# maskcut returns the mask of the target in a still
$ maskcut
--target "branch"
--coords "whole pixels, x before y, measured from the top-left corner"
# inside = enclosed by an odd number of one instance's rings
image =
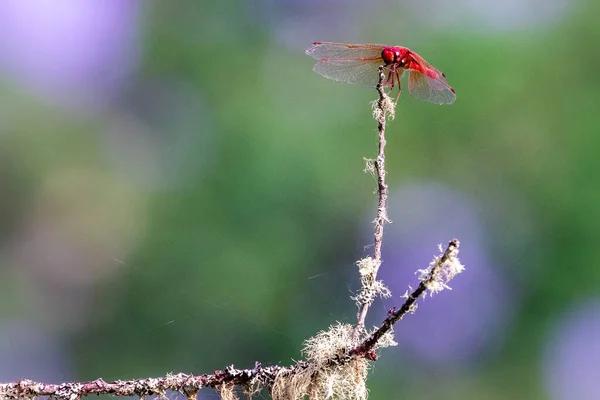
[[[195,399],[200,388],[213,388],[220,391],[231,390],[235,387],[241,387],[250,392],[259,387],[272,388],[276,379],[298,375],[304,372],[316,370],[314,364],[304,361],[299,361],[294,365],[286,367],[278,366],[263,367],[258,361],[252,369],[237,369],[232,365],[211,374],[191,375],[181,373],[162,377],[122,381],[106,382],[100,378],[94,381],[53,384],[40,383],[25,379],[16,382],[0,384],[0,399],[19,399],[46,396],[69,400],[78,399],[84,396],[106,394],[116,396],[140,396],[155,395],[164,396],[168,390],[182,393],[190,400]],[[408,297],[399,310],[392,309],[387,317],[375,331],[354,348],[350,348],[327,362],[330,367],[341,367],[349,364],[354,360],[361,358],[373,361],[377,358],[375,351],[384,335],[390,332],[394,324],[400,320],[406,313],[414,311],[417,299],[429,290],[431,294],[447,288],[447,282],[464,269],[457,258],[459,241],[454,238],[448,245],[444,253],[434,259],[428,269],[421,271],[420,284]]]
[[[196,399],[197,392],[204,387],[214,388],[218,390],[226,386],[238,385],[244,387],[251,387],[257,384],[271,385],[275,377],[283,367],[274,366],[263,368],[260,363],[256,363],[254,368],[250,369],[240,370],[230,366],[222,370],[218,370],[209,375],[205,374],[196,376],[181,373],[157,378],[147,378],[135,380],[107,382],[100,378],[90,382],[75,382],[56,384],[46,384],[24,379],[17,382],[0,384],[0,399],[13,399],[32,398],[38,396],[51,396],[63,399],[78,399],[83,396],[104,394],[116,396],[143,396],[152,395],[165,396],[167,391],[176,391],[185,395],[189,399]],[[295,368],[302,368],[301,364]]]

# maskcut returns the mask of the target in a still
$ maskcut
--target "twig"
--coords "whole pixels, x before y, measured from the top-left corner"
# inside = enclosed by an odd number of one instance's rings
[[[462,272],[462,265],[458,262],[457,255],[459,247],[459,240],[453,239],[448,245],[446,249],[442,255],[434,261],[427,275],[421,279],[419,286],[409,295],[403,305],[397,310],[393,309],[389,312],[388,316],[383,322],[369,337],[356,347],[349,352],[348,356],[359,355],[372,355],[372,351],[379,340],[383,335],[390,331],[395,323],[402,319],[405,314],[414,310],[415,303],[418,298],[429,289],[433,291],[437,291],[437,285],[444,285],[457,273]],[[453,269],[457,269],[456,273]],[[444,270],[448,268],[451,270]]]
[[[383,85],[385,79],[384,68],[382,65],[379,69],[379,79],[376,88],[379,94],[379,98],[374,108],[374,115],[378,125],[378,154],[374,164],[378,186],[378,202],[377,215],[374,221],[375,226],[374,233],[374,261],[377,266],[372,272],[367,280],[367,286],[372,284],[376,281],[377,269],[381,262],[384,224],[389,221],[387,214],[387,207],[388,187],[385,179],[386,175],[385,164],[385,149],[386,143],[385,134],[386,122],[388,113],[393,112],[393,107],[389,98],[385,92]],[[355,342],[358,338],[360,333],[364,330],[366,317],[373,299],[371,295],[367,298],[362,300],[357,317],[357,322],[352,337]]]
[[[383,88],[383,81],[385,78],[383,71],[383,67],[380,67],[379,74],[380,74],[377,89],[379,96],[377,106],[378,140],[378,154],[375,163],[375,168],[377,173],[379,198],[377,216],[375,220],[374,245],[374,259],[381,260],[381,253],[383,238],[383,233],[384,223],[389,221],[387,214],[387,207],[388,187],[385,180],[386,173],[385,166],[385,148],[386,144],[385,133],[387,113],[386,111],[389,98]]]

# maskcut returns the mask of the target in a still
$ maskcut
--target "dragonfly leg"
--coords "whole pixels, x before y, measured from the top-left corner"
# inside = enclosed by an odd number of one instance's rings
[[[395,81],[397,74],[396,70],[392,69],[388,69],[388,75],[385,82],[386,84],[390,84],[390,88],[388,91],[388,95],[390,95],[391,94],[393,90],[395,85]]]
[[[395,72],[396,79],[398,83],[398,93],[395,99],[395,104],[396,106],[401,93],[402,87],[401,82],[401,78],[397,68],[397,70]]]

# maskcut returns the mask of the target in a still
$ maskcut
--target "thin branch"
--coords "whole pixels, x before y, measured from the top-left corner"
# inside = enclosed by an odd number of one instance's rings
[[[419,285],[412,293],[408,295],[403,305],[397,310],[393,309],[389,312],[388,316],[379,327],[365,340],[359,345],[350,351],[348,355],[371,355],[380,338],[386,333],[390,331],[395,323],[402,319],[404,315],[414,310],[417,299],[429,289],[435,291],[434,287],[440,284],[444,285],[456,274],[451,272],[449,274],[445,269],[449,267],[451,271],[456,268],[459,270],[456,273],[462,272],[462,266],[458,261],[457,256],[460,242],[456,239],[452,239],[443,254],[434,261],[427,275],[421,281]]]
[[[383,88],[383,81],[385,78],[382,67],[380,67],[380,75],[377,90],[379,94],[377,105],[378,140],[378,154],[375,163],[375,168],[377,173],[378,187],[378,193],[379,197],[377,215],[375,220],[374,245],[374,259],[381,260],[382,254],[383,232],[384,224],[389,221],[387,214],[387,207],[388,187],[385,180],[386,175],[385,164],[385,148],[386,144],[385,133],[387,115],[386,110],[389,99]]]
[[[378,125],[378,154],[374,164],[374,168],[377,176],[378,190],[378,203],[377,214],[374,222],[375,226],[374,233],[374,261],[377,266],[367,278],[367,288],[363,287],[363,291],[376,282],[377,270],[381,263],[384,225],[386,222],[390,222],[387,215],[387,208],[388,186],[386,183],[385,156],[385,150],[386,144],[385,133],[387,117],[388,113],[393,113],[393,107],[389,98],[385,92],[383,85],[385,80],[384,67],[380,65],[379,70],[379,79],[376,88],[379,94],[379,98],[374,107],[374,115]],[[373,301],[373,296],[368,296],[362,300],[357,317],[357,324],[353,333],[353,340],[356,341],[360,333],[364,330],[366,317],[370,306]]]

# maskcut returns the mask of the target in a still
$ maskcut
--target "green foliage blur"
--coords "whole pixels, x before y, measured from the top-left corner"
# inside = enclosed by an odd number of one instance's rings
[[[349,298],[358,281],[354,261],[363,255],[364,231],[375,212],[374,179],[363,171],[365,158],[376,152],[376,126],[368,103],[376,97],[375,90],[334,83],[311,72],[314,61],[302,52],[312,41],[378,42],[409,46],[446,73],[457,94],[457,102],[448,108],[420,102],[403,93],[395,120],[388,127],[388,180],[391,190],[410,180],[436,180],[469,195],[481,206],[491,231],[487,250],[524,294],[494,354],[477,361],[478,367],[444,393],[430,392],[436,399],[547,399],[539,371],[543,338],[552,321],[572,303],[600,293],[600,270],[595,263],[596,241],[600,239],[599,131],[600,79],[596,46],[600,37],[597,2],[578,3],[557,20],[536,27],[494,32],[439,27],[403,17],[401,6],[382,2],[389,12],[365,18],[355,37],[295,37],[287,44],[266,16],[273,4],[227,0],[218,2],[144,2],[140,31],[140,64],[125,85],[120,98],[99,113],[76,112],[52,104],[6,81],[0,87],[0,191],[0,247],[9,250],[14,242],[24,240],[24,249],[0,251],[0,325],[21,318],[64,343],[74,379],[124,379],[163,375],[169,372],[206,373],[231,365],[250,368],[254,362],[288,364],[301,357],[302,341],[335,321],[355,322],[355,306]],[[50,232],[50,251],[60,253],[76,245],[80,270],[26,268],[28,235],[40,224]],[[375,366],[370,383],[371,398],[432,398],[401,371],[409,365],[381,356],[396,369]],[[518,197],[534,227],[534,238],[526,245],[512,242],[522,220],[510,217],[510,200]],[[150,135],[152,146],[139,149],[134,135]],[[493,220],[499,208],[507,211],[508,219]],[[119,143],[126,135],[132,144],[124,150]],[[454,291],[442,300],[451,302]]]

